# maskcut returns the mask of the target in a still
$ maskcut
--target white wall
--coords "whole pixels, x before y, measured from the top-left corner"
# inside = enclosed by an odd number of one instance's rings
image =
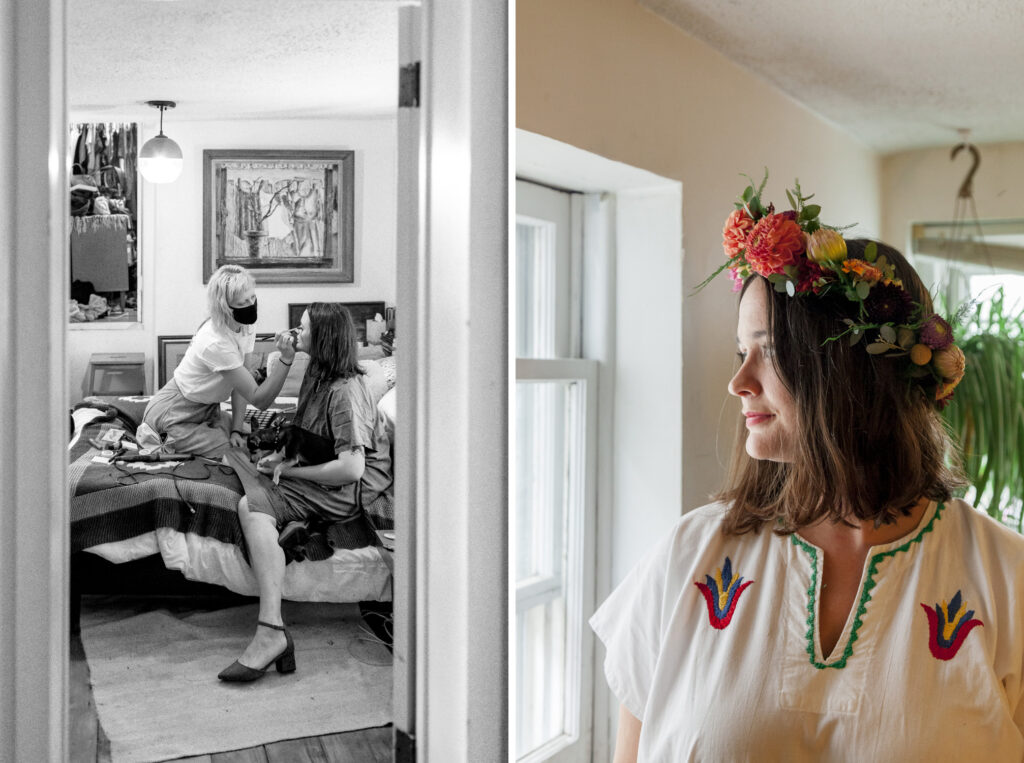
[[[880,226],[879,160],[869,149],[773,88],[758,76],[735,65],[707,46],[629,0],[560,0],[519,0],[516,7],[516,122],[516,126],[683,183],[682,354],[682,419],[651,422],[651,426],[681,428],[682,505],[671,507],[676,515],[702,504],[721,485],[739,407],[727,402],[726,383],[732,372],[735,349],[735,300],[724,277],[696,297],[688,297],[695,286],[722,262],[721,228],[743,183],[742,171],[759,177],[766,165],[773,171],[765,198],[786,205],[783,188],[798,177],[806,192],[814,191],[826,221],[835,224],[859,223],[858,233],[877,236]],[[648,525],[650,507],[638,506],[633,531],[646,540],[657,536],[665,527]],[[672,349],[650,359],[650,373],[679,367],[680,358]],[[641,298],[632,308],[638,316],[650,313],[652,306]]]
[[[971,165],[970,153],[962,150],[953,161],[950,157],[953,141],[949,148],[933,148],[901,152],[888,155],[882,159],[881,191],[884,204],[883,219],[883,239],[902,251],[906,251],[911,223],[929,221],[953,221],[958,190]],[[979,219],[1024,218],[1024,141],[980,145],[981,163],[973,178],[973,194]]]
[[[157,336],[192,334],[206,315],[203,278],[203,224],[202,153],[204,149],[273,149],[355,150],[355,279],[353,284],[257,285],[259,307],[258,332],[272,332],[286,327],[288,303],[320,301],[381,301],[395,305],[396,281],[396,119],[188,122],[176,120],[172,111],[165,118],[165,133],[179,143],[186,161],[181,178],[171,184],[157,186],[142,181],[143,196],[140,211],[141,250],[142,324],[130,327],[73,326],[68,335],[68,383],[72,404],[83,397],[89,356],[95,352],[144,352],[147,357],[147,378],[152,391],[155,377]],[[156,123],[141,126],[140,144],[156,133]],[[72,114],[71,121],[90,121],[90,115]]]

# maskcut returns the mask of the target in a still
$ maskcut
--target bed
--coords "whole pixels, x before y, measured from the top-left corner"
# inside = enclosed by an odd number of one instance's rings
[[[179,573],[187,580],[220,587],[244,596],[257,595],[256,580],[248,564],[236,507],[244,492],[232,469],[207,459],[155,464],[109,464],[97,446],[111,429],[135,433],[149,397],[131,396],[86,397],[72,412],[74,431],[68,447],[73,586],[80,592],[91,592],[82,577],[96,574],[95,556],[129,571],[140,560],[147,560],[147,576],[158,566]],[[303,561],[288,561],[283,586],[283,598],[296,601],[352,602],[389,602],[392,594],[392,555],[382,542],[394,529],[392,496],[384,496],[367,509],[366,516],[322,535],[320,544],[310,543]],[[361,360],[388,429],[393,435],[394,359]],[[296,399],[285,392],[295,393],[304,368],[299,355],[276,407],[286,414]],[[138,573],[132,572],[126,582],[139,586]]]

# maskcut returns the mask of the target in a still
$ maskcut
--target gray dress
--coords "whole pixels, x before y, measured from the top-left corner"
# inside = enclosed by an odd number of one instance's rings
[[[283,476],[276,487],[270,478],[255,471],[255,466],[235,450],[229,459],[243,481],[250,509],[275,516],[279,527],[292,520],[316,517],[330,521],[345,521],[360,515],[365,507],[382,493],[392,490],[393,478],[390,444],[382,417],[375,404],[362,374],[328,383],[313,381],[308,375],[303,379],[294,423],[300,431],[296,453],[299,465],[315,465],[335,459],[342,452],[362,449],[366,468],[360,481],[339,486],[328,486],[305,479]]]

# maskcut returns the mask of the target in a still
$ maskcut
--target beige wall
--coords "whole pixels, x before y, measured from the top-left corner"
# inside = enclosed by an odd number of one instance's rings
[[[835,224],[858,223],[861,234],[877,236],[880,226],[880,162],[874,153],[761,80],[630,0],[519,0],[516,7],[516,126],[682,182],[683,188],[683,295],[687,294],[722,262],[721,227],[744,183],[738,173],[760,176],[766,164],[773,172],[765,198],[786,204],[783,188],[798,177],[805,192],[814,191],[826,221]],[[736,403],[726,403],[725,385],[732,372],[735,349],[735,303],[724,277],[697,296],[684,297],[682,347],[664,347],[664,357],[651,359],[653,373],[660,364],[683,363],[683,421],[656,425],[682,426],[682,512],[700,505],[720,486],[738,412]],[[642,315],[645,305],[624,306]]]
[[[951,147],[923,149],[890,154],[882,159],[881,190],[885,205],[882,219],[884,240],[905,251],[911,223],[928,221],[935,222],[953,220],[959,187],[971,166],[971,157],[967,151],[962,151],[951,161]],[[978,217],[982,219],[1024,218],[1024,141],[983,145],[978,146],[982,160],[973,178],[973,194]]]
[[[355,281],[351,284],[258,285],[259,315],[256,330],[268,333],[286,328],[288,304],[318,301],[382,301],[394,306],[396,289],[397,119],[389,118],[344,120],[275,120],[190,122],[178,121],[167,125],[168,134],[181,146],[186,161],[181,178],[170,184],[157,186],[142,181],[143,194],[140,212],[141,249],[142,322],[130,328],[73,327],[67,338],[68,389],[72,405],[84,396],[89,356],[96,352],[144,352],[147,359],[147,380],[153,390],[158,335],[191,335],[206,315],[203,263],[202,154],[204,149],[248,148],[265,149],[355,150],[354,214]],[[142,131],[140,142],[148,139],[155,129]]]

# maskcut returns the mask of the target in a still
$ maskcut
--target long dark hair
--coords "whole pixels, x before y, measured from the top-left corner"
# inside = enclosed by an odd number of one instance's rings
[[[899,362],[866,353],[862,343],[852,347],[847,340],[825,342],[845,330],[844,318],[856,318],[854,304],[843,297],[792,297],[776,291],[762,276],[753,276],[744,284],[743,293],[757,280],[767,291],[768,334],[774,348],[773,363],[782,382],[794,398],[800,434],[792,464],[751,459],[745,451],[746,427],[739,422],[727,487],[715,498],[732,503],[724,528],[728,535],[756,531],[770,521],[776,533],[787,534],[826,518],[833,521],[874,520],[876,524],[889,523],[910,512],[922,496],[938,501],[949,500],[955,488],[964,485],[954,447],[935,405],[901,374]],[[916,271],[897,250],[877,242],[878,250],[894,267],[906,290],[928,312],[933,311],[931,297]],[[863,259],[867,240],[847,240],[848,259]]]
[[[312,380],[318,382],[329,382],[339,379],[346,379],[365,372],[358,364],[358,346],[354,324],[348,310],[340,303],[314,302],[308,308],[310,327],[310,360],[307,370],[307,376]]]

